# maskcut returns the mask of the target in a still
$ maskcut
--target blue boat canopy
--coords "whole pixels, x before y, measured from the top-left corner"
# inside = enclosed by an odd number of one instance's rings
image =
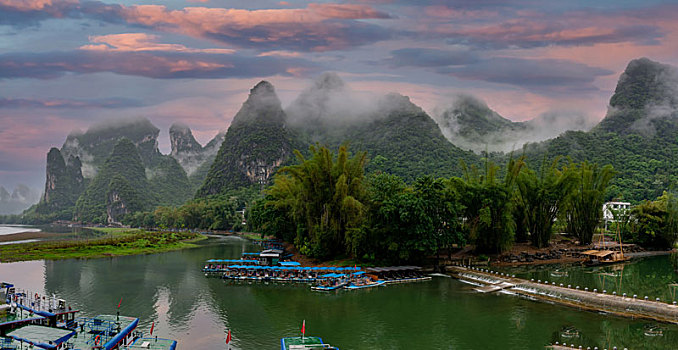
[[[298,262],[293,261],[290,261],[286,262],[280,262],[278,263],[282,266],[298,266],[302,265]]]
[[[354,272],[353,275],[361,275],[365,273],[364,271],[360,271],[358,272]]]

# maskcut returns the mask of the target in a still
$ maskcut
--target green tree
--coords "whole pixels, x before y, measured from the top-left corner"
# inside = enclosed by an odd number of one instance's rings
[[[500,253],[510,248],[514,239],[515,225],[512,214],[513,196],[516,180],[524,163],[522,158],[517,160],[511,158],[506,167],[504,179],[500,179],[498,175],[500,167],[489,161],[485,161],[485,170],[483,175],[474,167],[465,169],[464,179],[453,179],[452,183],[458,192],[464,207],[465,228],[469,236],[475,243],[477,252]]]
[[[665,193],[654,201],[646,201],[634,207],[631,213],[631,236],[633,241],[638,244],[646,247],[661,248],[672,248],[678,236],[678,229],[676,226],[676,221],[678,214],[675,195],[665,192]]]
[[[517,182],[517,192],[518,208],[523,210],[525,222],[530,233],[531,243],[536,247],[540,248],[548,246],[555,220],[568,194],[575,185],[575,178],[573,172],[567,169],[559,170],[557,167],[560,159],[556,158],[549,165],[544,158],[539,173],[525,167],[518,177]]]
[[[454,244],[462,245],[466,242],[459,226],[458,214],[460,210],[456,194],[451,186],[447,186],[445,182],[441,179],[435,179],[430,176],[425,176],[417,179],[414,185],[415,195],[422,200],[424,215],[428,227],[424,227],[422,240],[428,247],[428,251],[436,254],[436,263],[434,268],[439,268],[440,252],[442,248],[450,249]]]
[[[602,218],[602,206],[604,202],[606,188],[615,174],[613,167],[608,165],[599,168],[597,164],[590,164],[586,161],[578,165],[572,165],[570,171],[574,172],[576,179],[576,183],[568,199],[566,213],[566,217],[569,231],[577,238],[582,245],[586,245],[592,242],[593,235]]]
[[[300,152],[295,151],[299,164],[282,168],[275,177],[274,184],[267,191],[275,207],[287,212],[289,217],[295,222],[297,229],[295,244],[301,248],[301,252],[320,259],[334,257],[342,253],[356,256],[363,233],[363,219],[365,215],[365,205],[364,170],[367,160],[366,153],[362,152],[350,157],[346,146],[339,147],[336,157],[327,147],[310,146],[311,157],[307,159]]]

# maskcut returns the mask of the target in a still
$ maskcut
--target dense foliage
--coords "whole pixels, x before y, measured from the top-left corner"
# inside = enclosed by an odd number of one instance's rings
[[[500,178],[499,173],[500,167],[487,160],[482,174],[476,167],[467,168],[463,179],[453,179],[453,185],[458,190],[464,210],[463,215],[468,236],[476,245],[476,250],[480,252],[500,253],[510,248],[514,241],[515,227],[512,214],[513,196],[516,180],[524,164],[522,159],[517,160],[511,159],[507,165],[504,178]]]
[[[591,132],[569,131],[554,139],[537,144],[526,145],[524,149],[529,163],[541,160],[545,154],[550,156],[561,155],[578,162],[586,161],[593,164],[610,164],[619,172],[611,182],[605,199],[622,199],[636,204],[648,199],[657,198],[668,188],[678,183],[678,174],[675,170],[678,163],[678,101],[673,88],[678,82],[678,75],[674,68],[645,59],[638,59],[630,62],[624,73],[620,78],[614,94],[609,101],[612,107],[605,118]]]
[[[129,139],[123,138],[116,145],[111,155],[103,165],[76,204],[76,218],[85,222],[106,223],[110,220],[119,220],[117,216],[109,210],[114,201],[121,204],[115,207],[122,209],[116,214],[124,215],[132,211],[150,209],[157,200],[154,193],[149,191],[150,186],[146,177],[145,170],[139,154],[135,146]]]
[[[296,224],[298,234],[294,241],[302,253],[323,259],[337,252],[355,253],[358,249],[365,210],[364,169],[366,162],[366,154],[362,152],[350,158],[345,146],[340,147],[336,156],[326,148],[314,146],[310,148],[311,156],[308,160],[299,152],[295,152],[300,164],[282,168],[273,185],[267,192],[273,198],[272,205],[285,211]]]
[[[646,201],[634,207],[631,213],[631,218],[628,223],[630,228],[624,231],[627,239],[643,246],[657,248],[672,248],[678,236],[678,198],[673,194],[666,192],[654,201]]]
[[[259,232],[272,233],[281,238],[295,242],[301,252],[315,258],[328,259],[349,256],[385,262],[418,261],[444,247],[463,243],[457,223],[458,219],[456,195],[442,179],[435,180],[431,177],[418,178],[413,186],[409,186],[400,178],[394,175],[376,174],[366,179],[364,173],[366,154],[362,152],[350,156],[346,146],[340,146],[336,155],[324,147],[312,146],[309,159],[297,152],[299,164],[281,169],[264,200],[256,202],[251,209],[249,225]]]
[[[286,163],[291,158],[293,149],[296,145],[297,140],[294,135],[285,125],[285,115],[273,87],[270,83],[263,81],[251,89],[249,97],[235,116],[230,126],[222,144],[201,188],[197,192],[198,198],[226,192],[255,184],[265,185],[278,167]]]
[[[517,179],[516,205],[514,217],[517,225],[521,225],[521,234],[525,235],[529,231],[532,244],[540,248],[547,246],[551,237],[553,226],[560,210],[565,204],[567,196],[575,185],[577,179],[572,169],[564,168],[560,171],[557,167],[560,160],[556,159],[550,164],[543,162],[538,173],[527,167],[521,172]]]
[[[575,175],[577,182],[573,190],[567,194],[569,197],[565,209],[565,215],[568,227],[568,231],[578,239],[581,244],[591,244],[593,235],[602,218],[602,209],[606,189],[614,174],[613,168],[609,165],[602,167],[584,162],[577,167]]]

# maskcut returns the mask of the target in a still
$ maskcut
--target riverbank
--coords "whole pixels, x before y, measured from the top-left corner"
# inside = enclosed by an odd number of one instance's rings
[[[25,232],[9,234],[0,236],[0,243],[7,242],[22,241],[32,239],[54,239],[63,238],[69,234],[60,234],[50,233],[39,231],[41,232]]]
[[[162,231],[156,232],[136,231],[129,233],[123,233],[109,237],[83,240],[73,239],[54,241],[47,241],[18,244],[9,244],[0,246],[0,263],[34,260],[53,260],[79,258],[83,259],[157,253],[197,247],[196,242],[208,238],[201,234],[186,232],[168,232]]]
[[[486,255],[474,253],[472,246],[468,246],[446,258],[448,264],[458,262],[470,262],[474,265],[484,265],[500,267],[509,267],[558,264],[575,264],[584,262],[586,258],[581,253],[588,250],[596,249],[593,245],[583,246],[577,244],[567,239],[552,240],[550,247],[543,248],[536,248],[528,243],[517,243],[508,251],[502,254]],[[636,258],[658,255],[666,255],[676,250],[646,250],[638,246],[631,244],[624,244],[624,252],[627,257]],[[617,247],[611,247],[612,251],[618,249]]]

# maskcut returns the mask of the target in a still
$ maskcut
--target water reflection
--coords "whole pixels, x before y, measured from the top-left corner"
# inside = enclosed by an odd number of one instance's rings
[[[199,269],[208,258],[238,258],[243,251],[255,251],[256,247],[243,240],[231,238],[209,240],[204,247],[172,253],[92,260],[73,260],[0,264],[0,276],[19,285],[62,297],[86,314],[113,313],[122,297],[121,313],[140,316],[142,328],[149,329],[152,321],[160,336],[178,339],[180,349],[223,349],[226,329],[232,329],[234,349],[275,349],[281,336],[298,335],[302,320],[306,319],[307,333],[322,336],[325,341],[345,349],[536,349],[555,341],[580,344],[585,346],[661,349],[669,348],[678,342],[675,325],[660,325],[662,336],[646,336],[648,322],[611,317],[527,300],[505,295],[485,295],[474,292],[470,287],[450,278],[436,278],[429,282],[350,292],[314,293],[306,285],[245,283],[204,277]],[[669,281],[673,269],[664,256],[664,261],[650,259],[624,267],[621,288],[646,288],[648,281]],[[614,270],[596,270],[565,267],[562,281],[571,283],[577,279],[598,287],[599,273],[612,273],[615,279],[621,279]],[[527,269],[517,272],[553,279],[548,270]],[[611,277],[607,277],[606,286],[613,283]]]

